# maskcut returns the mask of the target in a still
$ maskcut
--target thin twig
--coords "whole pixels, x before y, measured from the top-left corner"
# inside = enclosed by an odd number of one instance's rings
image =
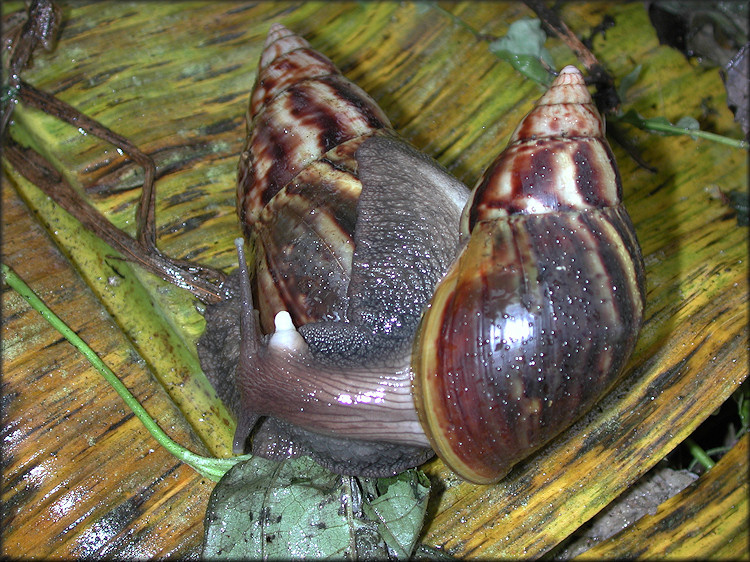
[[[124,258],[135,263],[179,287],[189,290],[205,303],[222,301],[223,294],[219,283],[213,283],[175,266],[170,259],[157,252],[145,252],[142,246],[133,238],[115,226],[76,191],[48,161],[33,149],[22,147],[10,138],[5,140],[4,155],[15,169],[25,178],[38,187],[59,205],[73,216],[87,229],[94,233],[123,255]]]
[[[153,159],[124,137],[54,96],[36,88],[20,78],[21,71],[30,63],[33,52],[41,46],[48,50],[53,49],[60,27],[61,17],[60,10],[49,0],[34,0],[29,7],[28,16],[20,28],[9,30],[14,38],[8,62],[8,91],[15,99],[7,99],[0,122],[0,132],[4,135],[5,154],[17,170],[27,179],[35,184],[80,222],[122,254],[126,259],[135,262],[173,284],[190,291],[206,303],[217,302],[222,299],[221,285],[226,277],[223,272],[187,261],[172,259],[160,253],[156,245],[155,212],[155,183],[156,169]],[[137,241],[113,225],[81,196],[46,159],[33,149],[21,147],[4,133],[17,102],[40,110],[114,145],[145,170],[137,214]]]

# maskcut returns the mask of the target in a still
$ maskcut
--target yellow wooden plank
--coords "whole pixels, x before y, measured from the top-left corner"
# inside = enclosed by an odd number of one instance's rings
[[[154,155],[160,168],[170,170],[157,184],[158,243],[164,252],[228,270],[236,265],[232,241],[238,233],[234,211],[234,182],[244,131],[243,117],[260,50],[270,22],[279,21],[305,37],[376,98],[405,138],[435,157],[466,183],[472,185],[541,91],[489,52],[486,39],[476,37],[455,18],[483,33],[501,35],[513,19],[533,16],[520,3],[358,3],[113,2],[63,5],[67,23],[55,53],[38,55],[25,79],[89,113]],[[619,145],[613,147],[621,169],[626,201],[645,254],[648,279],[646,323],[623,380],[594,411],[495,487],[461,484],[437,460],[426,467],[436,487],[424,540],[466,557],[540,555],[556,545],[606,505],[696,428],[747,377],[747,228],[740,228],[715,190],[747,189],[747,153],[705,141],[651,135],[630,129],[624,131],[658,173],[641,170]],[[56,338],[5,292],[3,306],[18,316],[4,315],[3,348],[15,361],[3,363],[13,390],[7,428],[46,427],[46,433],[10,430],[2,451],[10,461],[1,498],[11,507],[3,532],[4,548],[16,555],[73,556],[87,551],[132,556],[195,552],[201,538],[201,502],[212,486],[181,466],[174,481],[152,465],[173,466],[149,438],[132,419],[116,427],[121,406],[80,361],[68,357],[60,370],[55,360],[62,342],[41,353]],[[61,316],[78,330],[103,310],[79,299],[85,282],[115,320],[90,330],[90,343],[124,376],[162,396],[155,378],[185,413],[185,421],[156,407],[153,413],[182,440],[216,451],[228,451],[233,425],[193,370],[195,340],[204,325],[191,297],[139,270],[112,259],[100,247],[91,259],[82,244],[86,236],[44,197],[12,175],[18,192],[30,208],[11,216],[3,204],[3,223],[24,225],[3,238],[3,258],[53,303],[68,303]],[[659,45],[642,5],[593,3],[564,3],[561,14],[578,35],[587,35],[605,13],[615,16],[616,25],[594,41],[594,51],[617,78],[642,63],[643,75],[625,101],[644,115],[676,119],[689,114],[716,133],[738,137],[717,71],[696,67],[675,51]],[[87,190],[92,201],[117,225],[133,231],[137,176],[115,149],[37,113],[19,108],[12,134],[40,148],[74,184],[86,188],[102,177],[121,177],[125,189]],[[113,278],[141,295],[133,299],[135,310],[152,311],[150,320],[117,304]],[[63,263],[50,260],[52,242],[65,249],[76,270],[56,284]],[[558,66],[574,61],[559,41],[548,44]],[[96,534],[120,513],[130,513],[116,532]],[[66,487],[86,493],[88,502],[63,501]],[[29,242],[37,216],[49,235]],[[154,375],[131,359],[131,343]],[[65,406],[50,409],[37,388]],[[89,442],[90,423],[106,436]],[[122,457],[137,442],[131,463]],[[142,511],[131,507],[150,494]],[[64,510],[63,524],[51,523]]]

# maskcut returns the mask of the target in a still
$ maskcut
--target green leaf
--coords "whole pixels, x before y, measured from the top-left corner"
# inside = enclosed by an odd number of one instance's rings
[[[207,508],[203,557],[226,559],[301,559],[305,558],[350,560],[364,558],[384,559],[388,557],[386,542],[400,558],[408,558],[412,554],[423,523],[430,483],[423,474],[415,470],[387,479],[359,479],[331,473],[307,457],[277,462],[256,457],[231,469],[214,489]]]
[[[519,72],[528,78],[541,85],[548,86],[552,81],[552,76],[548,70],[541,64],[538,58],[528,55],[517,55],[507,54],[500,57],[508,62]]]
[[[699,122],[695,119],[689,116],[684,116],[678,120],[675,126],[682,129],[691,130],[700,130]]]
[[[409,559],[414,551],[424,519],[429,497],[429,481],[421,472],[413,470],[393,477],[380,479],[377,486],[382,495],[371,501],[363,503],[363,511],[369,518],[377,522],[379,532],[398,559]]]
[[[551,56],[544,46],[547,37],[541,27],[541,22],[537,19],[524,18],[511,24],[505,36],[490,43],[489,47],[490,51],[509,63],[525,76],[540,84],[549,85],[552,80],[552,76],[548,70],[553,64]]]
[[[626,99],[627,93],[630,89],[637,81],[639,77],[642,70],[642,65],[639,64],[629,73],[621,79],[619,87],[617,88],[617,92],[620,99],[624,101]]]
[[[231,469],[213,490],[206,513],[203,557],[224,559],[295,558],[326,558],[355,559],[357,524],[351,515],[351,494],[342,477],[328,472],[308,458],[303,458],[282,462],[254,458]]]

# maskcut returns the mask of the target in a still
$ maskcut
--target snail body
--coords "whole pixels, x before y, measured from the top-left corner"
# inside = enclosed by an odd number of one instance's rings
[[[249,435],[253,452],[273,459],[308,454],[336,472],[374,476],[389,475],[422,463],[436,451],[450,467],[466,480],[485,483],[501,479],[513,465],[570,425],[613,384],[633,348],[643,313],[643,264],[630,220],[621,204],[621,182],[603,132],[603,124],[576,68],[567,67],[530,115],[519,125],[509,145],[471,192],[436,163],[397,137],[384,113],[366,93],[344,78],[330,61],[284,27],[274,23],[266,41],[248,113],[248,139],[239,165],[238,210],[245,235],[254,243],[256,270],[252,289],[241,263],[233,298],[207,311],[207,332],[198,344],[205,372],[238,417],[235,451],[242,451]]]

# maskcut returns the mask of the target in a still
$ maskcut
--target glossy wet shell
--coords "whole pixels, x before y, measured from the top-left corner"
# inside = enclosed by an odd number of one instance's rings
[[[388,119],[368,94],[342,76],[330,60],[310,48],[308,42],[280,25],[274,23],[267,38],[249,108],[249,135],[239,164],[238,211],[245,236],[256,243],[257,269],[257,286],[262,323],[267,332],[272,329],[274,315],[281,310],[288,310],[297,326],[324,319],[338,320],[346,308],[357,202],[361,188],[356,172],[355,152],[364,140],[375,134],[388,134],[391,129]]]
[[[551,89],[518,127],[506,151],[498,157],[478,185],[464,213],[463,227],[472,234],[461,254],[439,286],[424,319],[414,356],[416,406],[433,448],[458,475],[477,483],[493,483],[506,475],[513,465],[547,442],[588,410],[617,379],[635,344],[643,314],[644,278],[642,258],[630,219],[619,201],[620,180],[603,133],[603,124],[576,69],[567,66]]]

